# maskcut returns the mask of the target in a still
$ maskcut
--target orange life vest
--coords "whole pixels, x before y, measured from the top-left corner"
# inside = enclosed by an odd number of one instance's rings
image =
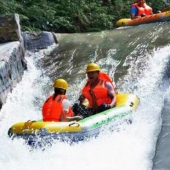
[[[67,99],[68,98],[64,95],[59,95],[54,99],[56,100],[53,100],[53,96],[50,96],[46,101],[44,104],[42,109],[43,121],[54,121],[59,122],[62,114],[63,114],[63,112],[62,103],[63,99]],[[73,116],[73,112],[71,108],[69,108],[69,111],[66,116],[65,114],[64,120],[67,116]]]
[[[114,84],[110,77],[104,72],[101,72],[100,70],[99,75],[99,79],[102,80],[107,81],[105,82],[110,82],[111,83],[115,93],[116,93],[116,89]]]
[[[108,90],[105,86],[106,81],[107,82],[110,82],[113,86],[113,87],[115,91],[114,85],[112,84],[112,80],[110,78],[106,73],[102,72],[99,73],[99,78],[100,80],[98,84],[92,89],[91,89],[89,81],[87,82],[85,86],[82,90],[82,95],[83,93],[84,97],[88,99],[89,103],[89,107],[94,108],[92,109],[97,109],[97,107],[104,103],[109,104],[111,103],[111,100],[109,96],[108,95]]]
[[[134,6],[138,9],[138,16],[141,16],[143,14],[147,15],[151,15],[152,13],[152,8],[145,3],[144,4],[142,7],[138,6],[138,3],[135,3],[131,5]]]

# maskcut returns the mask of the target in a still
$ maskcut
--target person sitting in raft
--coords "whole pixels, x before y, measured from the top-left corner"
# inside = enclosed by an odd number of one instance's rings
[[[52,121],[59,122],[68,121],[79,120],[83,118],[79,116],[74,116],[74,114],[72,110],[71,105],[65,94],[68,89],[68,84],[64,79],[58,78],[60,79],[56,79],[53,85],[54,89],[54,94],[47,99],[43,105],[42,110],[43,121]]]
[[[106,73],[102,72],[101,71],[99,65],[98,65],[94,63],[89,63],[86,69],[86,72],[88,79],[86,84],[82,90],[82,93],[79,98],[79,104],[77,103],[73,105],[73,110],[76,115],[82,115],[83,117],[87,117],[94,114],[104,111],[110,108],[115,106],[116,100],[116,95],[114,86],[111,79]],[[81,104],[87,99],[89,103],[89,105],[90,106],[86,107]]]
[[[152,9],[151,7],[146,4],[145,0],[137,0],[137,2],[133,4],[132,5],[130,12],[131,18],[132,19],[140,18],[143,17],[147,15],[151,15],[153,14]]]

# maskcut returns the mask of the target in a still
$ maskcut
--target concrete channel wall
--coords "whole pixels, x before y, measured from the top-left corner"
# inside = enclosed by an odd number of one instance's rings
[[[44,49],[51,45],[55,43],[56,45],[57,41],[56,38],[53,33],[49,32],[44,32],[46,31],[35,33],[25,32],[21,32],[19,19],[19,15],[17,14],[10,14],[6,15],[0,15],[0,110],[6,101],[6,100],[8,93],[10,93],[17,83],[21,81],[24,72],[27,68],[27,64],[25,58],[25,50],[29,50],[34,52],[40,50],[40,49]]]
[[[24,50],[25,51],[23,43],[23,38],[21,34],[20,26],[19,21],[19,15],[17,14],[10,14],[6,15],[0,15],[0,109],[5,102],[7,97],[8,93],[12,91],[13,88],[22,78],[23,73],[26,68],[25,54]]]
[[[23,73],[26,68],[26,63],[24,59],[24,53],[23,48],[20,42],[18,41],[14,41],[16,42],[12,42],[1,44],[0,45],[0,108],[5,103],[6,99],[8,93],[12,91],[13,87],[20,81],[21,81]]]

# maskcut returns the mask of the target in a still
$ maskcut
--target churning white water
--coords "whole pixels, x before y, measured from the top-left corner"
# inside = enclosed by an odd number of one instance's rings
[[[11,125],[17,122],[41,119],[41,107],[47,96],[45,96],[43,90],[49,87],[51,83],[48,77],[43,74],[43,70],[37,68],[35,63],[37,63],[39,57],[42,57],[43,53],[41,52],[33,54],[28,53],[26,59],[28,62],[28,69],[24,74],[22,81],[16,86],[12,93],[8,95],[7,101],[0,112],[0,169],[7,170],[15,169],[20,170],[35,170],[39,169],[44,170],[80,170],[78,169],[89,170],[150,170],[152,167],[152,159],[154,155],[156,142],[161,126],[161,109],[162,109],[165,92],[159,90],[158,85],[161,80],[163,70],[168,61],[170,51],[170,47],[166,47],[155,51],[153,55],[149,57],[148,64],[150,67],[145,69],[143,77],[138,80],[138,90],[134,91],[140,99],[140,104],[137,110],[133,115],[133,123],[130,125],[126,124],[121,124],[118,130],[111,132],[104,130],[98,138],[72,145],[65,143],[56,142],[55,144],[43,151],[40,149],[30,151],[29,147],[21,140],[12,140],[7,136],[7,132]]]

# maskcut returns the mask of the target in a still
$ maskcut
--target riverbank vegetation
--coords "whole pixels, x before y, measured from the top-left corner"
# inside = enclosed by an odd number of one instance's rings
[[[0,13],[5,14],[18,13],[20,16],[20,23],[22,27],[22,31],[40,31],[40,30],[53,32],[64,33],[87,32],[92,32],[96,31],[107,30],[115,28],[115,24],[118,19],[123,18],[129,18],[130,5],[136,1],[128,0],[0,0],[1,5],[0,6]],[[161,10],[166,7],[166,5],[163,0],[147,0],[147,4],[151,6],[156,14],[157,10]]]

